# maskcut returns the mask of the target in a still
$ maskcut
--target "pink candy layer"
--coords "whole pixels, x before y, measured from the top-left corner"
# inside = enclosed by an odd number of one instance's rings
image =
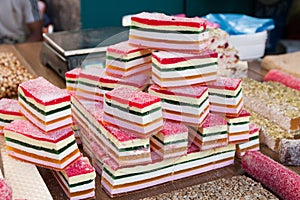
[[[74,134],[74,133],[71,127],[68,127],[60,129],[56,131],[49,132],[46,134],[30,122],[26,120],[14,120],[14,121],[7,125],[4,129],[5,132],[5,130],[17,133],[18,134],[23,135],[26,137],[31,138],[37,140],[50,142],[52,143],[56,143]]]
[[[19,86],[27,97],[33,98],[34,100],[43,105],[54,105],[62,102],[69,101],[70,101],[70,96],[66,90],[63,90],[55,86],[44,78],[42,77],[38,77],[38,78],[21,83]]]
[[[71,177],[80,175],[94,172],[95,171],[93,167],[90,163],[88,158],[86,157],[81,157],[81,158],[77,160],[70,165],[65,169],[65,173],[66,173],[68,177]]]
[[[17,100],[12,99],[2,98],[0,101],[0,113],[5,114],[9,114],[13,115],[22,116],[22,115],[19,110],[19,105]]]
[[[208,128],[216,126],[220,126],[228,124],[227,123],[224,117],[221,116],[217,114],[209,113],[209,114],[205,120],[201,127],[204,128]]]
[[[183,124],[182,123],[169,120],[165,120],[163,127],[163,128],[160,132],[165,136],[171,136],[177,134],[185,133],[188,132],[188,128]]]
[[[219,57],[218,56],[218,53],[215,52],[210,50],[206,50],[202,52],[197,54],[191,54],[175,52],[170,53],[164,52],[153,52],[152,54],[152,58],[158,61],[159,63],[164,64],[172,64],[187,61],[195,59],[215,58]]]
[[[241,83],[241,79],[230,78],[224,77],[220,77],[216,80],[217,81],[209,84],[208,83],[208,87],[211,88],[219,89],[232,90],[236,90]]]
[[[121,87],[119,88],[115,88],[115,89],[111,91],[106,93],[105,96],[106,98],[111,99],[117,101],[122,104],[126,104],[130,106],[133,106],[139,108],[143,108],[158,102],[160,102],[160,98],[150,94],[125,87]]]
[[[131,44],[127,41],[123,41],[125,42],[121,42],[114,45],[109,46],[107,49],[107,53],[109,54],[110,52],[119,54],[123,55],[127,55],[127,54],[143,50],[144,50],[146,49],[142,48],[130,45]]]
[[[291,75],[278,70],[274,70],[276,69],[269,71],[264,78],[264,81],[273,81],[278,82],[286,86],[300,91],[300,79],[295,77]]]
[[[199,28],[203,27],[205,31],[206,27],[208,21],[201,18],[191,18],[183,17],[169,16],[162,13],[153,13],[143,12],[132,16],[130,20],[135,21],[139,23],[151,25],[156,26],[171,26],[169,25],[178,26],[187,26]]]
[[[292,200],[300,200],[300,176],[296,173],[292,171],[263,154],[259,152],[255,151],[247,151],[242,158],[242,169],[246,171],[250,175],[256,179],[271,190],[278,195],[283,199]]]

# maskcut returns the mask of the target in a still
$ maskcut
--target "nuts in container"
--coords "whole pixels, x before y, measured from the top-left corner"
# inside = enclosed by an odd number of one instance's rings
[[[0,53],[0,98],[16,98],[17,96],[17,90],[20,83],[27,81],[34,78],[32,74],[23,66],[17,58],[17,57],[12,54],[14,53]]]

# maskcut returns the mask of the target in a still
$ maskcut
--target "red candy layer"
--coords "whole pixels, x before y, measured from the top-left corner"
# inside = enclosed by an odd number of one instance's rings
[[[177,134],[186,133],[188,132],[188,128],[183,124],[182,123],[169,120],[166,120],[164,123],[163,128],[160,132],[165,136],[169,136]]]
[[[75,68],[65,73],[65,77],[68,78],[73,78],[73,79],[77,78],[82,70],[81,68]]]
[[[209,83],[208,86],[210,88],[221,89],[232,90],[236,90],[239,86],[241,83],[241,79],[229,78],[223,77],[219,77],[216,81],[216,82]]]
[[[151,85],[149,88],[149,90],[152,90],[158,93],[169,95],[183,96],[186,97],[198,98],[202,97],[202,95],[209,89],[205,86],[193,86],[178,88],[162,88],[157,85]]]
[[[70,101],[70,96],[66,90],[63,90],[55,86],[42,77],[38,77],[38,78],[21,83],[19,86],[27,97],[33,98],[35,101],[41,104],[46,106],[49,105],[53,105],[64,102],[69,101]]]
[[[12,99],[2,98],[0,101],[0,113],[5,114],[13,115],[18,116],[23,116],[21,112],[19,110],[19,105],[17,100]]]
[[[260,130],[259,129],[259,128],[254,125],[255,124],[250,123],[249,128],[250,129],[249,132],[250,135]]]
[[[78,176],[79,175],[91,173],[95,171],[93,166],[90,163],[88,158],[86,157],[80,157],[82,158],[78,159],[70,165],[65,169],[65,173],[66,173],[68,177]]]
[[[264,78],[264,81],[271,81],[278,82],[286,86],[300,91],[300,79],[295,77],[291,75],[278,70],[270,70],[266,75]]]
[[[46,134],[34,125],[28,121],[26,120],[15,120],[6,126],[5,125],[4,131],[9,131],[14,132],[18,134],[24,135],[26,137],[41,141],[51,142],[52,143],[56,143],[74,134],[74,133],[71,127],[63,128],[55,131],[49,132]]]
[[[278,195],[283,199],[294,200],[300,200],[300,176],[296,173],[292,171],[263,154],[259,152],[255,151],[247,151],[242,158],[242,169]]]
[[[209,114],[205,120],[204,121],[204,122],[201,127],[204,128],[208,128],[212,127],[217,126],[227,125],[227,123],[224,117],[221,116],[216,114],[210,113]]]
[[[160,98],[153,95],[151,95],[147,93],[139,91],[129,88],[123,87],[119,87],[121,88],[116,88],[113,90],[106,93],[105,96],[108,99],[112,99],[119,102],[120,103],[139,108],[143,108],[158,102],[160,102]]]
[[[139,23],[144,24],[156,26],[186,26],[198,28],[203,27],[205,31],[206,28],[207,22],[207,21],[203,19],[199,18],[188,18],[184,17],[168,16],[164,14],[160,13],[151,13],[143,12],[138,14],[131,17],[131,20]]]
[[[163,64],[172,64],[186,61],[196,59],[214,58],[218,58],[218,53],[215,52],[210,50],[208,50],[198,54],[191,54],[172,52],[154,52],[152,53],[152,57],[160,63]],[[169,56],[166,56],[167,55]]]

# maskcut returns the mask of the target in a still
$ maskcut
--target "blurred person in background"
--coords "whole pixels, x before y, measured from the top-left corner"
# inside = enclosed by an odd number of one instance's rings
[[[42,28],[43,22],[41,17],[37,0],[0,0],[0,43],[12,44],[24,42],[28,42],[41,41],[42,39]]]

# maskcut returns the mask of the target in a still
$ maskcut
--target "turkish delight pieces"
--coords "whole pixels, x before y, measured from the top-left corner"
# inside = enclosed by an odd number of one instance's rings
[[[63,128],[53,132],[46,134],[36,127],[33,124],[26,120],[15,120],[5,127],[4,132],[6,143],[6,150],[8,154],[16,158],[41,166],[52,169],[61,170],[81,156],[77,146],[73,130],[69,127]]]
[[[132,44],[152,49],[177,51],[198,52],[208,47],[209,43],[209,34],[207,30],[206,32],[207,21],[203,19],[199,18],[185,18],[181,17],[169,16],[159,13],[148,13],[144,12],[131,16],[131,24],[129,36],[129,42]]]
[[[153,152],[153,162],[149,164],[124,168],[117,168],[111,160],[106,160],[102,170],[101,183],[106,192],[111,196],[115,196],[126,193],[146,188],[168,182],[192,176],[198,174],[224,167],[234,163],[235,145],[232,144],[225,147],[216,148],[212,150],[201,151],[195,146],[190,146],[186,155],[184,156],[166,159],[162,159]]]
[[[228,140],[227,125],[226,121],[224,117],[216,114],[210,113],[207,117],[204,122],[198,129],[194,127],[189,127],[189,140],[193,142],[202,150],[212,149],[218,147],[227,146],[228,144]]]
[[[163,111],[163,116],[164,118],[182,122],[189,125],[195,126],[199,126],[207,116],[209,112],[208,89],[204,86],[193,86],[178,88],[162,88],[156,85],[151,85],[149,88],[149,93],[156,96],[160,97],[161,99]]]
[[[298,139],[282,139],[279,144],[279,161],[285,165],[291,165],[300,166],[300,140]]]
[[[300,176],[296,173],[287,168],[273,160],[267,156],[257,151],[247,151],[242,158],[242,164],[241,162],[242,169],[276,194],[283,199],[290,200],[296,200],[300,199]]]
[[[89,159],[86,157],[81,157],[81,158],[77,160],[67,167],[65,170],[61,171],[52,171],[55,177],[64,191],[68,197],[68,198],[72,200],[79,199],[85,199],[94,198],[95,196],[95,181],[96,175],[94,167],[90,164]]]
[[[223,114],[227,116],[238,117],[243,107],[243,97],[242,93],[241,80],[232,78],[219,77],[216,81],[216,82],[211,83],[208,85],[210,106],[210,110],[211,112]]]
[[[249,140],[248,142],[244,142],[236,145],[236,153],[237,157],[242,157],[245,153],[247,151],[259,151],[260,149],[259,132],[260,129],[253,124],[250,124],[249,127],[250,128],[249,135]]]
[[[117,162],[120,167],[128,166],[139,165],[151,162],[150,145],[150,138],[141,138],[134,135],[130,133],[115,126],[108,124],[104,124],[103,134],[107,136],[108,142],[104,143],[107,145],[104,148],[109,156],[113,158]]]
[[[236,144],[245,142],[249,141],[249,129],[250,117],[250,113],[243,109],[237,117],[231,117],[227,116],[226,119],[228,126],[228,133],[229,141],[230,143],[234,143]]]
[[[24,119],[23,115],[22,114],[19,110],[19,105],[17,100],[16,100],[4,98],[0,99],[0,135],[3,135],[3,128],[7,125],[14,120],[20,119]]]
[[[92,142],[95,143],[95,146],[99,145],[103,147],[108,155],[117,163],[120,167],[147,163],[151,162],[150,147],[150,138],[142,138],[138,137],[133,134],[108,123],[103,123],[103,109],[101,109],[95,105],[85,105],[80,102],[75,98],[72,101],[74,108],[74,113],[76,121],[80,124],[81,137],[83,142],[83,148],[91,152],[93,151],[91,146]]]
[[[111,75],[117,77],[124,77],[140,73],[149,73],[151,70],[151,51],[143,48],[131,46],[128,41],[125,41],[108,47],[106,53],[106,72]]]
[[[188,54],[184,53],[172,52],[158,51],[160,52],[152,52],[152,79],[155,83],[161,87],[171,87],[188,86],[196,84],[201,84],[205,85],[209,82],[215,81],[217,77],[217,65],[218,53],[211,51],[206,51],[202,53],[196,54]]]
[[[75,96],[81,99],[92,101],[103,101],[103,94],[102,90],[98,88],[100,78],[103,74],[104,73],[104,69],[99,67],[93,66],[91,66],[81,71],[78,77],[78,82],[75,94]]]
[[[24,82],[19,85],[18,92],[18,97],[20,106],[20,110],[25,117],[34,124],[42,130],[46,132],[54,130],[63,127],[67,126],[71,126],[72,122],[71,109],[70,100],[70,96],[66,90],[60,89],[53,85],[42,77],[40,77],[35,79]]]
[[[124,87],[120,87],[113,90],[105,94],[104,110],[104,114],[103,119],[105,122],[119,126],[120,128],[128,131],[136,135],[136,136],[145,138],[157,133],[161,129],[163,125],[162,110],[161,105],[160,98],[150,94]]]
[[[82,68],[75,68],[65,73],[66,85],[66,89],[69,91],[76,91],[77,85],[78,83],[78,79],[80,72],[81,74]]]
[[[177,157],[182,156],[187,154],[188,138],[188,128],[183,124],[179,122],[169,121],[171,120],[166,120],[164,123],[163,129],[156,134],[151,137],[151,148],[154,151],[164,159],[173,157]]]

